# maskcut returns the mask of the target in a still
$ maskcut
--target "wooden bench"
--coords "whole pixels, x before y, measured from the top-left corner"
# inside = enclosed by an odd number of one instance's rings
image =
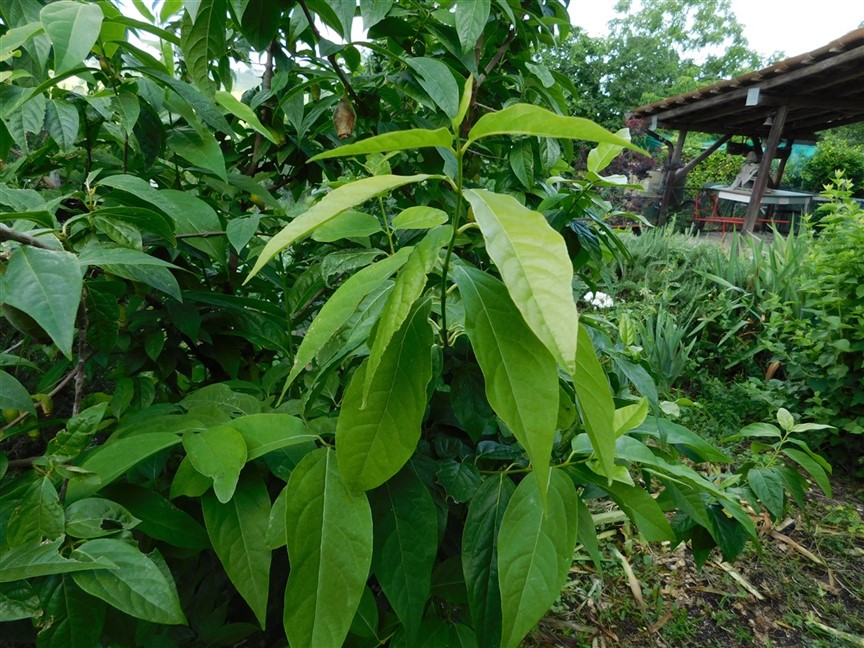
[[[714,194],[710,210],[706,210],[707,214],[700,213],[700,203],[702,203],[701,197],[707,193],[700,192],[695,203],[695,211],[693,219],[694,223],[715,223],[721,225],[721,230],[724,235],[728,224],[734,229],[744,225],[744,217],[739,217],[728,215],[722,215],[719,211],[719,202],[720,196],[719,192]],[[773,225],[782,224],[789,225],[791,221],[787,219],[778,219],[771,216],[757,218],[756,223],[762,225],[769,224]],[[697,229],[701,229],[700,225]]]

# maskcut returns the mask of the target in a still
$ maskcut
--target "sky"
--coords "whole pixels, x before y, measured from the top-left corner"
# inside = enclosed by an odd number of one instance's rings
[[[864,20],[864,0],[748,0],[731,0],[733,10],[743,28],[751,48],[765,56],[781,50],[791,56],[814,50],[857,28]],[[571,0],[569,11],[573,23],[584,28],[592,36],[604,35],[607,23],[613,17],[616,0]]]

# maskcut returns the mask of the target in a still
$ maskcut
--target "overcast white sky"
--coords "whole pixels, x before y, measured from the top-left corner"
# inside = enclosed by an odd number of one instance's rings
[[[734,12],[743,26],[751,47],[762,55],[769,55],[776,51],[783,51],[789,56],[800,54],[817,48],[857,28],[864,19],[864,0],[731,0]],[[606,32],[608,22],[614,15],[615,0],[571,0],[569,10],[573,23],[582,27],[595,37]]]

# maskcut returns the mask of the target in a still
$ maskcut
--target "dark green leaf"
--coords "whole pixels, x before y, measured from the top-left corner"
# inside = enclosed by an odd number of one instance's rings
[[[189,74],[195,84],[208,95],[213,95],[212,82],[209,77],[209,66],[211,61],[225,54],[225,42],[226,32],[225,28],[226,6],[225,0],[198,0],[194,16],[185,16],[181,24],[181,47]]]
[[[137,526],[140,521],[121,505],[108,499],[98,498],[86,498],[72,503],[66,510],[66,532],[71,536],[77,538],[97,538],[114,534],[122,530],[128,530]]]
[[[27,390],[17,379],[5,371],[0,370],[0,409],[7,410],[11,409],[32,414],[36,413],[33,402]]]
[[[37,638],[37,648],[51,648],[55,646],[62,646],[72,648],[90,648],[98,644],[102,632],[106,610],[105,603],[86,594],[75,584],[71,576],[53,576],[43,584],[40,590],[45,623]]]
[[[36,593],[28,582],[22,580],[21,582],[0,584],[0,619],[5,622],[37,617],[42,614],[42,607]]]
[[[5,540],[9,547],[16,547],[37,544],[45,540],[52,541],[62,537],[64,533],[64,511],[55,488],[47,477],[41,477],[32,483],[9,517]]]
[[[58,540],[54,542],[26,545],[4,550],[0,555],[0,583],[4,583],[56,574],[92,570],[106,570],[116,567],[115,563],[103,557],[99,557],[95,560],[86,556],[76,556],[72,560],[64,558],[58,552],[63,540]]]
[[[78,110],[66,100],[54,99],[47,104],[46,123],[49,133],[62,151],[68,151],[74,148],[77,140],[79,125],[79,117]]]
[[[457,83],[449,68],[442,62],[431,58],[421,57],[403,59],[414,72],[418,82],[435,104],[440,107],[447,116],[452,119],[456,117],[459,109],[459,91]]]
[[[805,470],[813,479],[828,498],[832,498],[832,493],[831,486],[826,473],[822,466],[805,452],[792,448],[783,448],[782,453],[791,459]]]
[[[224,157],[218,143],[212,133],[205,129],[198,130],[190,127],[172,129],[168,134],[167,145],[182,157],[192,164],[212,172],[223,181],[227,182],[227,176]]]
[[[458,0],[455,4],[455,22],[457,32],[463,53],[473,53],[476,46],[481,37],[490,13],[490,0]]]
[[[753,468],[747,472],[747,480],[751,489],[770,513],[775,520],[779,520],[783,513],[785,504],[784,487],[782,476],[777,468]]]
[[[449,497],[458,503],[469,501],[475,494],[481,483],[481,473],[475,464],[466,462],[457,462],[453,460],[448,460],[441,463],[437,472],[437,481],[442,486]]]
[[[198,433],[188,431],[183,436],[183,445],[194,468],[201,474],[212,479],[214,491],[218,500],[223,504],[228,502],[233,495],[241,471],[247,460],[247,447],[243,437],[236,429],[227,425],[220,425]]]

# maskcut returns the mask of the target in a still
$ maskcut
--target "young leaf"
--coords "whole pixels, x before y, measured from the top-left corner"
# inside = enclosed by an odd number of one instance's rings
[[[240,101],[228,92],[219,89],[215,96],[216,102],[236,117],[247,123],[253,130],[261,135],[275,144],[279,144],[278,140],[272,134],[260,121],[253,110],[247,105]],[[266,5],[273,5],[267,1]],[[251,12],[247,11],[244,16]]]
[[[470,107],[474,88],[474,77],[470,73],[465,82],[462,95],[460,101],[458,113],[451,123],[454,131],[458,130],[465,118]]]
[[[38,544],[44,540],[52,541],[62,537],[64,533],[64,511],[55,488],[47,477],[41,477],[32,483],[9,517],[5,540],[9,547]]]
[[[366,496],[350,491],[342,480],[334,453],[328,449],[319,449],[307,455],[293,471],[288,484],[289,495],[286,504],[287,547],[291,568],[285,592],[284,617],[285,632],[291,645],[339,648],[344,641],[359,605],[372,560],[372,515]]]
[[[265,543],[270,510],[270,502],[265,483],[259,478],[246,475],[238,484],[232,500],[222,504],[214,495],[205,495],[201,501],[205,525],[213,547],[229,578],[253,611],[261,627],[265,626],[267,606],[271,552]]]
[[[617,437],[642,424],[646,417],[648,412],[648,403],[647,398],[643,397],[638,403],[618,408],[614,411],[613,420],[613,428]],[[590,343],[590,336],[587,341]]]
[[[448,117],[453,119],[457,116],[459,109],[459,90],[455,79],[449,68],[442,62],[431,58],[421,57],[403,59],[414,72],[418,82],[435,104],[439,106]]]
[[[97,4],[81,3],[68,0],[63,0],[49,4],[41,9],[40,18],[46,32],[51,41],[54,52],[54,75],[59,75],[79,66],[88,55],[99,35],[103,18],[103,12]]]
[[[103,600],[121,611],[138,618],[155,623],[168,624],[187,624],[182,610],[174,582],[163,572],[154,560],[126,542],[117,539],[102,538],[89,541],[77,547],[72,553],[72,558],[104,558],[116,564],[116,569],[87,572],[76,572],[73,576],[76,584],[87,593]]]
[[[564,585],[572,560],[577,533],[578,498],[572,481],[559,469],[551,473],[545,513],[541,501],[541,494],[535,474],[531,472],[517,487],[506,509],[499,532],[498,565],[502,607],[502,648],[514,648],[555,601]]]
[[[22,311],[31,317],[51,338],[65,356],[72,358],[72,342],[83,283],[81,268],[75,255],[64,251],[56,251],[27,246],[21,246],[13,251],[7,264],[5,273],[0,280],[0,292],[3,302]]]
[[[462,567],[468,591],[468,602],[479,645],[484,646],[499,646],[501,637],[501,602],[498,575],[497,546],[499,530],[504,514],[515,488],[511,480],[503,473],[484,480],[470,503],[462,536]]]
[[[490,13],[490,0],[458,0],[455,4],[455,22],[457,32],[463,53],[473,52],[475,47],[483,32]]]
[[[605,373],[597,358],[591,339],[585,327],[578,324],[578,346],[576,354],[576,372],[572,374],[574,387],[585,427],[591,440],[591,444],[606,474],[611,480],[614,469],[615,443],[616,433],[614,422],[615,409],[612,393]]]
[[[319,226],[346,210],[356,206],[379,194],[403,185],[428,179],[428,175],[421,174],[410,176],[384,175],[361,179],[336,188],[328,194],[309,210],[295,219],[268,242],[259,256],[252,270],[243,283],[247,282],[259,272],[261,268],[277,254],[297,240],[309,234]]]
[[[198,433],[187,431],[183,436],[183,443],[193,467],[201,474],[212,479],[214,491],[218,500],[223,504],[229,501],[233,495],[241,471],[247,460],[247,447],[242,435],[233,427],[226,425],[220,425]]]
[[[366,490],[379,486],[398,472],[414,452],[419,439],[427,402],[426,387],[432,375],[431,347],[432,333],[428,320],[432,304],[426,299],[416,307],[393,337],[382,358],[364,406],[362,393],[368,363],[364,361],[355,373],[345,392],[336,428],[336,451],[340,469],[346,482],[355,489]]]
[[[622,145],[607,143],[601,143],[588,153],[586,165],[587,170],[598,175],[604,169],[620,154],[623,149]],[[631,141],[629,129],[623,128],[616,132],[615,136],[627,142]]]
[[[392,219],[391,225],[395,229],[407,230],[428,229],[446,223],[448,219],[447,213],[439,209],[426,206],[415,206],[405,209]]]
[[[438,543],[438,521],[434,502],[429,492],[409,465],[370,495],[374,524],[374,548],[372,569],[383,591],[404,627],[408,639],[416,639],[426,602],[430,593],[432,570]]]
[[[101,635],[107,606],[103,602],[84,593],[74,582],[71,576],[61,575],[48,579],[40,588],[40,597],[43,602],[40,608],[47,619],[52,622],[44,625],[37,638],[37,648],[56,646],[67,646],[71,648],[88,648],[99,644],[99,639]]]
[[[578,317],[572,289],[573,269],[564,240],[548,223],[542,215],[522,205],[511,196],[498,194],[483,190],[467,190],[464,195],[473,208],[474,215],[483,235],[489,255],[497,266],[510,295],[528,325],[561,365],[572,377],[576,372],[577,325]]]
[[[247,449],[247,461],[251,461],[276,450],[291,445],[317,439],[317,435],[310,433],[302,420],[290,415],[274,413],[264,413],[244,416],[231,420],[231,427],[238,431],[244,439]]]
[[[416,129],[390,132],[375,136],[320,153],[310,158],[307,162],[333,158],[362,155],[374,153],[417,149],[427,147],[440,147],[451,148],[453,144],[453,136],[447,128],[441,128],[436,130]]]

